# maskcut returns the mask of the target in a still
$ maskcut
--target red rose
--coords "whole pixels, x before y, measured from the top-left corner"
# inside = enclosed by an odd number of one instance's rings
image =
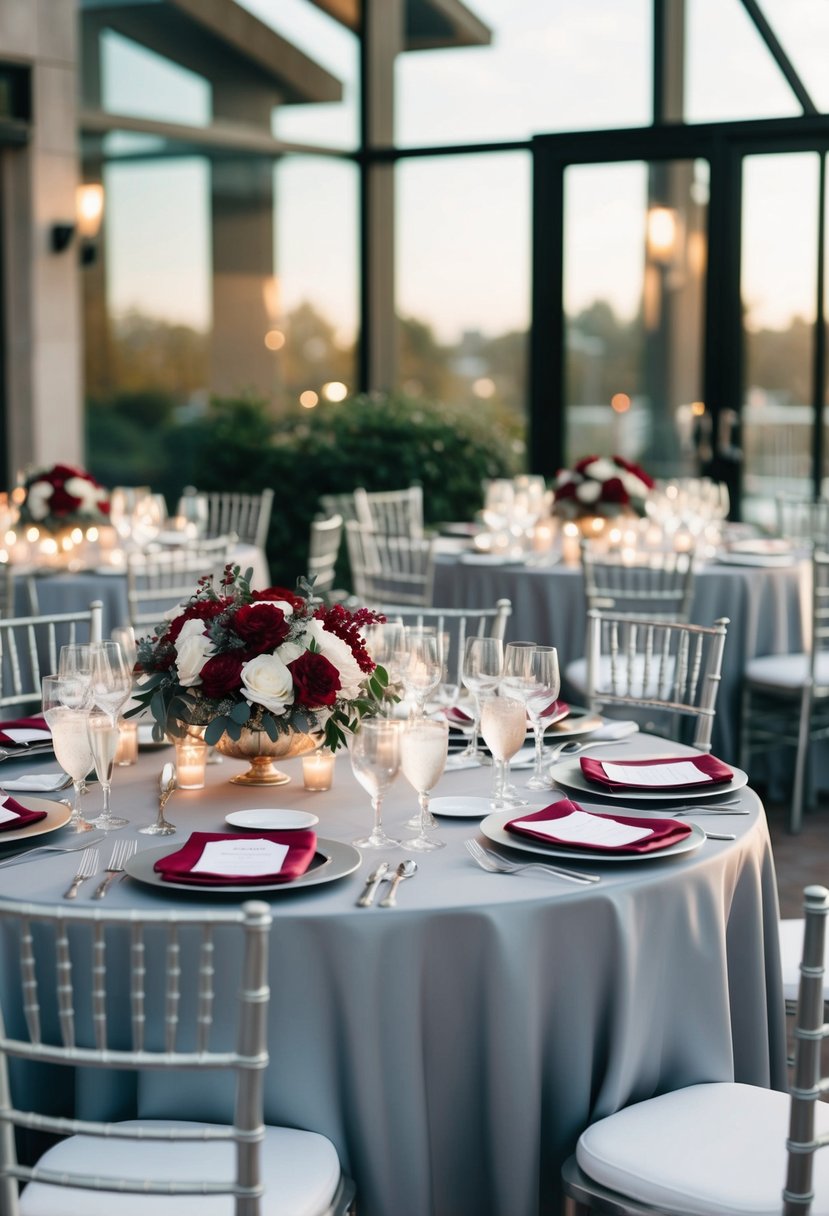
[[[56,485],[49,500],[49,509],[50,513],[56,516],[68,515],[77,510],[81,503],[81,499],[69,494],[61,485]]]
[[[301,612],[306,607],[306,600],[285,588],[277,586],[273,586],[254,592],[252,597],[256,601],[284,601],[291,604],[294,612]]]
[[[272,651],[284,641],[290,631],[283,610],[270,603],[255,603],[240,607],[233,618],[233,628],[237,634],[246,644],[247,658]]]
[[[219,700],[239,688],[241,679],[242,658],[236,653],[225,653],[211,657],[204,665],[201,671],[201,690],[206,697]]]
[[[295,704],[307,708],[316,708],[322,706],[334,706],[336,699],[336,695],[341,687],[339,672],[330,661],[318,652],[305,651],[302,655],[288,665],[294,683]]]
[[[576,498],[576,491],[577,483],[573,482],[569,482],[555,489],[555,500],[558,501]]]
[[[578,473],[583,473],[590,464],[599,459],[599,457],[595,455],[591,455],[583,458],[574,466],[574,471]]]
[[[614,477],[609,479],[603,483],[599,498],[602,502],[621,504],[627,504],[629,501],[629,496],[622,482],[619,478]]]
[[[54,465],[48,477],[55,485],[74,477],[80,477],[86,480],[92,480],[88,475],[81,470],[61,463]]]
[[[222,613],[230,602],[229,598],[223,597],[217,600],[199,600],[185,608],[183,612],[171,622],[165,635],[166,640],[173,642],[178,638],[185,621],[196,619],[210,621]]]
[[[614,461],[618,466],[631,473],[637,477],[650,489],[654,488],[656,482],[636,464],[620,456],[614,456]]]

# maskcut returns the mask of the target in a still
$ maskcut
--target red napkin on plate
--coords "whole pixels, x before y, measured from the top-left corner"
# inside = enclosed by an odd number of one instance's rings
[[[308,868],[315,854],[317,838],[315,831],[305,829],[251,833],[219,833],[193,832],[181,849],[158,860],[153,867],[166,881],[204,885],[258,885],[288,882],[301,876]],[[240,875],[212,874],[206,871],[192,872],[192,868],[199,860],[206,844],[213,841],[243,840],[249,842],[258,839],[267,840],[289,847],[280,871],[272,874]]]
[[[42,730],[45,736],[51,735],[47,722],[42,716],[33,716],[0,722],[0,744],[7,746],[24,746],[8,736],[5,731],[10,729]]]
[[[0,791],[0,808],[5,811],[14,813],[15,819],[0,819],[0,832],[19,829],[46,818],[46,811],[33,811],[26,808],[9,795],[4,795]]]
[[[668,818],[645,818],[612,814],[598,815],[594,812],[585,812],[577,802],[565,798],[540,811],[527,815],[520,815],[504,825],[506,830],[515,834],[532,838],[557,848],[588,849],[597,853],[612,854],[648,853],[664,849],[686,838],[692,830],[689,824]],[[536,822],[550,824],[565,818],[575,812],[580,812],[599,819],[606,819],[636,828],[649,829],[651,834],[639,840],[621,845],[603,845],[587,840],[558,839],[552,834],[547,834],[537,831],[531,826],[517,826],[524,823],[531,825]]]
[[[448,707],[444,710],[444,714],[451,727],[453,725],[461,728],[471,726],[474,719],[463,710],[457,707]]]
[[[646,789],[661,792],[668,790],[676,790],[680,795],[683,790],[724,783],[733,779],[733,772],[725,763],[713,756],[705,754],[668,757],[645,760],[624,760],[608,761],[582,757],[580,763],[583,774],[589,780],[605,786],[614,792],[620,793],[627,790]],[[681,763],[693,765],[700,773],[699,780],[680,784],[652,785],[643,783],[614,781],[606,775],[604,763],[623,764],[632,768],[642,768]]]
[[[563,719],[570,713],[570,707],[564,700],[553,700],[547,707],[540,716],[545,721],[548,726]]]

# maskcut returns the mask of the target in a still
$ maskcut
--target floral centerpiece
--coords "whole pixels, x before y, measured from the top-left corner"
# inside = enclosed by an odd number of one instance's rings
[[[152,635],[138,640],[136,670],[139,674],[133,714],[149,707],[158,731],[180,736],[202,726],[205,743],[217,744],[225,737],[237,742],[244,731],[260,733],[276,744],[284,734],[318,735],[332,751],[337,749],[365,716],[377,714],[389,681],[385,671],[371,660],[360,631],[362,625],[385,618],[363,607],[351,612],[339,604],[327,608],[314,596],[312,585],[301,579],[296,593],[277,586],[254,592],[250,586],[251,570],[243,577],[238,566],[227,566],[217,591],[210,577],[202,579],[192,598],[169,614]]]
[[[57,533],[77,527],[82,529],[108,524],[110,510],[109,493],[91,475],[83,470],[64,464],[55,464],[51,468],[39,470],[29,475],[23,486],[24,496],[20,504],[20,522],[38,527],[42,532]]]
[[[640,467],[620,456],[609,457],[589,456],[582,459],[571,469],[560,469],[554,482],[553,513],[566,521],[595,517],[610,518],[626,513],[645,514],[646,500],[655,483]]]

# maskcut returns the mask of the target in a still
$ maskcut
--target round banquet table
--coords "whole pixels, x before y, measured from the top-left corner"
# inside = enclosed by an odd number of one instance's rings
[[[739,763],[739,728],[742,677],[747,659],[760,655],[795,652],[803,648],[804,593],[809,589],[810,567],[806,560],[787,566],[747,566],[712,562],[701,566],[696,573],[690,620],[706,627],[723,617],[730,619],[713,735],[713,751],[729,763]],[[504,596],[512,601],[512,614],[507,626],[506,640],[528,640],[557,647],[562,668],[585,653],[586,610],[583,578],[580,566],[492,562],[476,554],[445,551],[450,545],[443,543],[437,560],[433,603],[442,607],[486,608]]]
[[[602,880],[590,888],[546,875],[501,876],[480,871],[462,846],[478,829],[478,820],[441,818],[439,832],[447,847],[418,857],[419,873],[401,885],[397,909],[356,907],[366,876],[380,858],[401,859],[402,850],[368,854],[354,874],[302,892],[266,892],[275,916],[270,947],[270,1063],[266,1079],[267,1121],[316,1130],[330,1137],[357,1186],[361,1216],[534,1216],[560,1210],[559,1169],[585,1125],[638,1099],[697,1082],[735,1079],[764,1086],[785,1087],[785,1028],[779,964],[775,875],[765,816],[757,796],[747,788],[739,794],[748,816],[700,817],[703,827],[736,833],[735,842],[706,841],[691,855],[586,866]],[[176,793],[166,808],[179,833],[163,840],[138,834],[139,848],[179,847],[192,829],[220,830],[230,809],[284,805],[316,812],[319,836],[348,842],[369,824],[369,802],[339,755],[333,788],[324,794],[303,791],[299,759],[283,764],[293,783],[267,791],[228,784],[239,763],[208,766],[205,790]],[[142,1077],[137,1087],[121,1075],[81,1074],[63,1090],[40,1074],[28,1080],[51,1111],[84,1115],[228,1118],[231,1111],[228,1091],[196,1075]],[[3,895],[56,904],[76,869],[77,855],[52,854],[0,871]],[[142,753],[136,766],[116,770],[113,803],[132,823],[112,843],[153,819],[158,774],[171,749]],[[110,890],[109,904],[126,908],[211,907],[244,897],[157,888],[126,877]],[[435,796],[485,795],[489,770],[446,772]],[[401,776],[388,794],[384,823],[396,835],[416,803]],[[671,744],[638,735],[610,752],[615,757],[665,753]],[[217,941],[218,1000],[232,1000],[234,961]],[[52,760],[0,764],[0,777],[56,768]],[[84,799],[88,815],[97,813],[100,797],[94,785]],[[11,950],[0,942],[0,986]],[[102,841],[101,865],[108,859],[111,842]]]

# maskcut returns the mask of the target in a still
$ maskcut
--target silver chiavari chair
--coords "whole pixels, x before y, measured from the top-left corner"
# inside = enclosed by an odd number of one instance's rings
[[[581,557],[587,608],[618,613],[635,614],[675,621],[689,621],[694,586],[694,556],[692,552],[639,552],[631,559],[619,552],[601,552],[591,540],[582,540]]]
[[[427,606],[431,604],[433,593],[435,562],[434,540],[420,539],[377,532],[354,521],[347,521],[345,525],[347,544],[354,591],[360,601],[369,606],[386,602],[408,605]]]
[[[336,568],[344,527],[342,516],[335,513],[329,517],[316,519],[311,522],[307,570],[309,577],[313,577],[315,593],[325,598],[333,589],[336,575]]]
[[[388,535],[422,539],[424,532],[423,486],[414,484],[405,489],[389,491],[368,491],[360,486],[354,492],[356,518],[363,526]]]
[[[226,1211],[239,1216],[276,1216],[289,1210],[315,1216],[344,1216],[353,1202],[354,1185],[343,1175],[334,1145],[318,1133],[264,1125],[264,1082],[267,1065],[268,947],[272,916],[268,904],[251,901],[229,911],[120,911],[0,901],[0,940],[9,956],[0,985],[0,1208],[4,1216],[113,1216],[164,1216],[213,1210],[211,1196],[229,1196]],[[43,1114],[31,1108],[36,1086],[26,1082],[25,1062],[86,1069],[169,1072],[181,1110],[188,1108],[187,1074],[222,1071],[235,1077],[233,1113],[226,1123],[142,1119],[114,1122]],[[19,1163],[15,1153],[15,1127],[63,1137],[32,1166]],[[238,997],[231,1013],[227,977],[216,974],[214,961],[219,943],[234,961]],[[10,1084],[9,1059],[24,1062],[16,1067]],[[19,957],[16,977],[9,960]]]
[[[398,604],[379,604],[374,608],[386,617],[389,622],[419,629],[434,629],[445,648],[444,663],[447,668],[445,675],[446,682],[460,689],[462,685],[461,677],[466,639],[470,637],[494,637],[503,641],[509,619],[512,613],[512,605],[509,599],[501,598],[491,608],[479,609],[430,607],[424,608]]]
[[[61,645],[77,642],[94,642],[102,640],[102,601],[94,601],[86,611],[30,615],[0,619],[0,710],[30,707],[41,702],[41,680],[44,675],[57,672]]]
[[[232,534],[242,543],[255,545],[262,550],[266,548],[274,495],[273,489],[268,488],[257,494],[234,492],[210,492],[206,494],[208,505],[207,536],[220,537]]]
[[[131,553],[127,560],[127,583],[128,621],[138,636],[144,636],[160,621],[165,612],[190,598],[195,592],[201,577],[211,577],[217,590],[225,567],[230,559],[232,542],[229,536],[192,540],[187,547],[143,553]]]
[[[815,886],[805,888],[805,931],[794,1033],[795,1051],[794,1082],[789,1096],[779,1091],[727,1081],[692,1085],[630,1106],[593,1123],[580,1137],[575,1154],[563,1166],[564,1191],[572,1202],[574,1215],[629,1216],[708,1216],[728,1212],[805,1216],[829,1211],[829,1155],[815,1156],[818,1149],[829,1144],[829,1105],[819,1100],[829,1085],[821,1076],[821,1046],[829,1031],[824,1021],[824,959],[829,890]]]
[[[807,546],[829,544],[829,498],[808,498],[792,495],[778,495],[775,500],[776,530],[780,536]]]

